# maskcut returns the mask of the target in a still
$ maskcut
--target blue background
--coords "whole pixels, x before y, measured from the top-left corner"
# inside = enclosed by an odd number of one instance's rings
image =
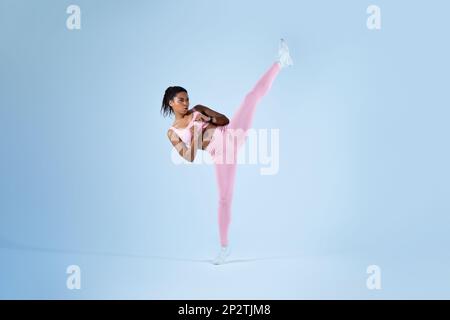
[[[449,116],[448,77],[449,73],[448,14],[450,7],[446,1],[267,1],[255,0],[199,1],[24,1],[0,0],[0,298],[87,299],[123,298],[128,299],[369,299],[450,298],[449,219]],[[280,36],[287,40],[295,65],[281,71],[271,89],[258,106],[253,128],[280,129],[280,167],[276,175],[261,175],[258,164],[238,167],[230,235],[231,254],[229,263],[216,267],[209,262],[218,252],[217,195],[214,166],[205,164],[175,165],[171,159],[172,146],[165,135],[173,120],[159,115],[164,89],[178,84],[188,89],[192,107],[200,102],[230,117],[245,95],[275,60]],[[67,7],[72,3],[81,7],[81,30],[66,29]],[[381,30],[368,30],[366,9],[372,3],[381,7]],[[66,268],[73,264],[81,266],[81,290],[68,290]],[[368,265],[380,266],[382,290],[369,290],[366,285]]]

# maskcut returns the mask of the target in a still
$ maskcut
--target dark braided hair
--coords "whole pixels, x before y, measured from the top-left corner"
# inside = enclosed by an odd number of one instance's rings
[[[186,92],[187,94],[187,90],[182,87],[178,86],[171,86],[166,89],[162,102],[161,111],[162,112],[164,117],[173,114],[173,110],[171,106],[169,105],[169,101],[175,97],[179,92]]]

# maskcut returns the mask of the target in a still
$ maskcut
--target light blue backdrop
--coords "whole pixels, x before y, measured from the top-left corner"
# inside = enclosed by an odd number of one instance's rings
[[[449,220],[449,117],[448,76],[450,71],[447,17],[450,7],[446,1],[263,1],[259,0],[109,1],[34,1],[0,0],[0,298],[66,298],[211,299],[216,298],[313,299],[450,298]],[[230,116],[253,85],[275,59],[280,36],[287,39],[295,65],[281,72],[267,95],[258,106],[253,127],[280,129],[280,166],[276,175],[261,175],[258,164],[238,167],[230,235],[231,252],[230,263],[217,267],[208,262],[218,251],[217,194],[213,165],[175,165],[171,160],[171,147],[165,133],[173,120],[160,116],[161,99],[167,86],[180,85],[188,90],[192,106],[201,103]],[[81,7],[81,30],[66,29],[67,7],[72,3]],[[381,30],[368,30],[366,8],[373,3],[381,8]],[[66,269],[70,264],[81,267],[81,290],[68,290]],[[368,265],[380,266],[382,290],[369,290],[366,285]]]

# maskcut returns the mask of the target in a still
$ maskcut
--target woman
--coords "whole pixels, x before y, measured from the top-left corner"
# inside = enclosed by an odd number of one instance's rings
[[[278,58],[247,95],[230,120],[224,115],[202,105],[197,105],[189,110],[189,97],[187,91],[183,88],[178,86],[166,88],[161,110],[164,115],[174,113],[175,120],[167,133],[169,140],[181,156],[188,161],[193,162],[198,149],[207,151],[211,156],[214,162],[219,194],[218,213],[219,230],[221,249],[217,257],[213,260],[213,264],[223,264],[230,252],[228,242],[228,230],[231,220],[231,209],[235,176],[236,172],[237,152],[246,140],[247,132],[251,125],[255,109],[258,102],[270,89],[273,81],[281,69],[293,64],[286,42],[281,38],[278,54]]]

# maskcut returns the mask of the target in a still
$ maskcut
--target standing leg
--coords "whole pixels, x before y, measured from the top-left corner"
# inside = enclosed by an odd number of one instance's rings
[[[222,247],[228,246],[228,231],[231,220],[231,211],[234,187],[236,173],[237,163],[216,163],[215,166],[219,197],[218,210],[218,218],[220,241]]]

